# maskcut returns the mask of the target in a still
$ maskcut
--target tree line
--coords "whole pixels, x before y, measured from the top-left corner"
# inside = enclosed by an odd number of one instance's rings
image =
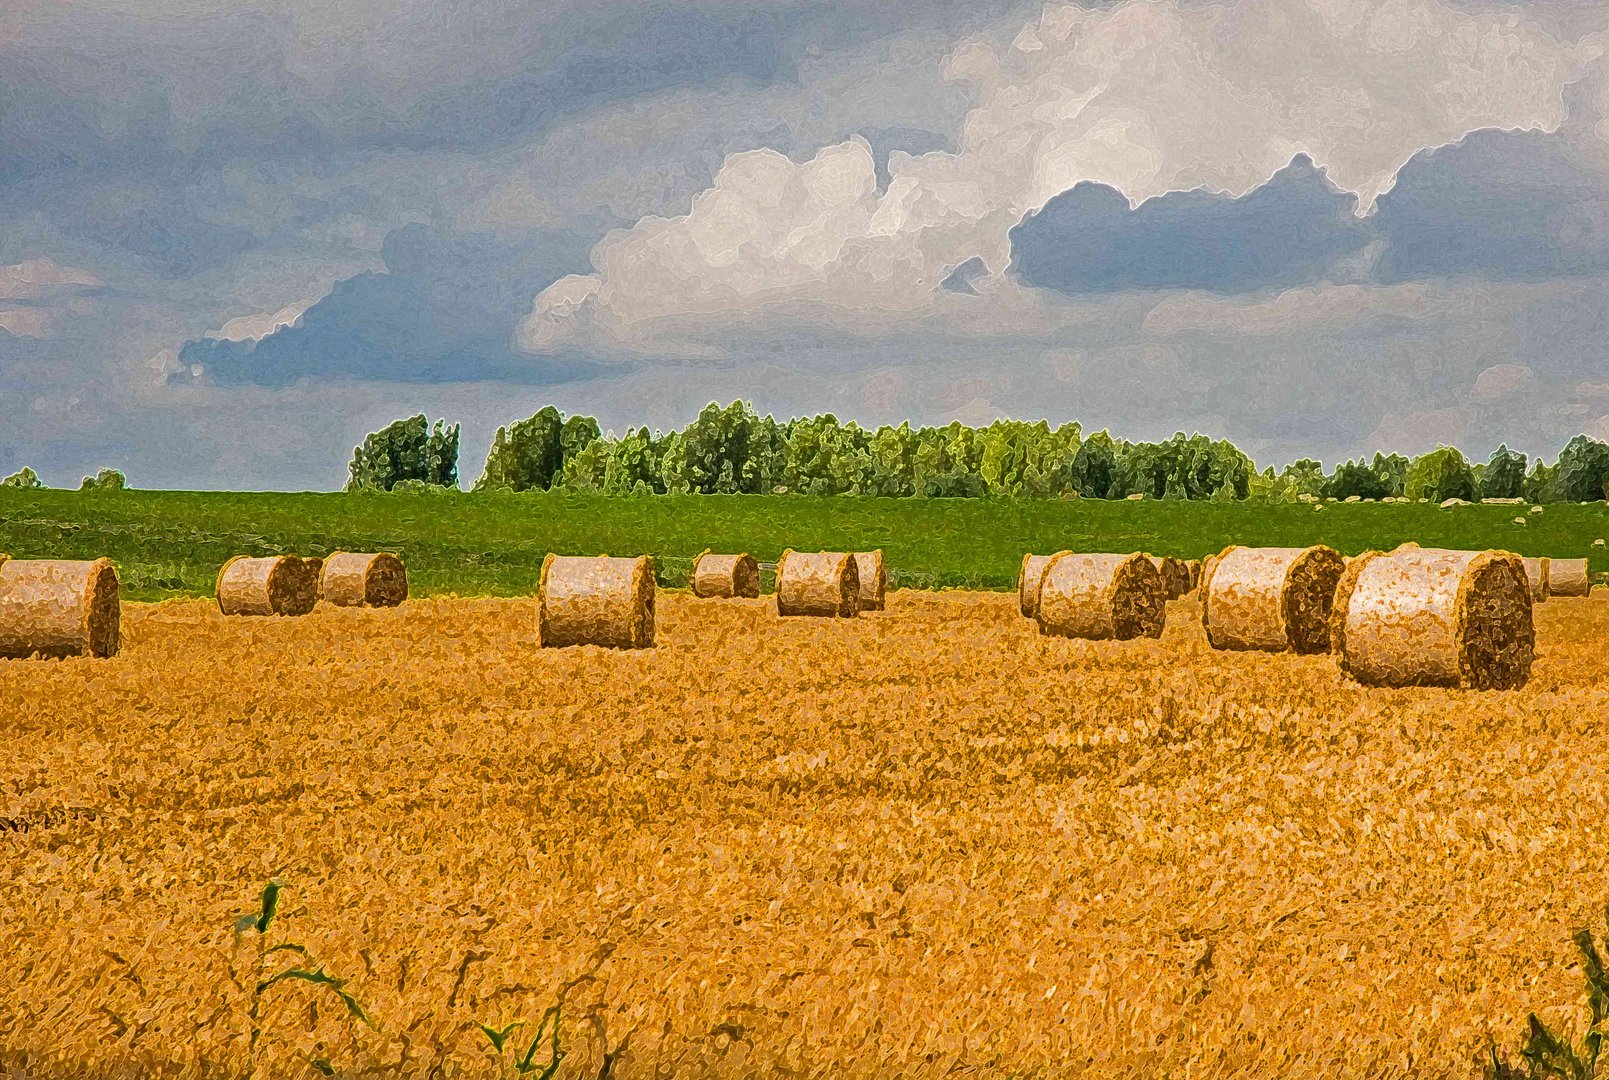
[[[1609,495],[1609,445],[1581,434],[1568,442],[1552,465],[1501,446],[1486,462],[1471,462],[1455,447],[1440,447],[1415,459],[1392,453],[1343,463],[1329,473],[1309,458],[1259,472],[1250,457],[1226,440],[1179,433],[1161,442],[1127,441],[1102,430],[1085,436],[1077,423],[998,421],[979,429],[955,422],[943,427],[880,426],[873,431],[827,414],[779,421],[740,401],[724,407],[711,403],[688,427],[663,433],[643,427],[605,435],[593,417],[565,415],[553,406],[497,431],[476,490],[565,490],[627,495],[694,493],[852,495],[892,497],[1064,497],[1296,501],[1300,499],[1527,500],[1534,502],[1593,502]],[[457,488],[458,426],[418,416],[400,420],[367,437],[354,451],[346,490],[428,491]]]

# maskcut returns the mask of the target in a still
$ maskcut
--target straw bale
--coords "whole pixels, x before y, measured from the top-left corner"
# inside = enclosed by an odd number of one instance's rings
[[[264,616],[269,615],[301,616],[310,612],[316,603],[322,562],[316,559],[306,559],[295,556],[275,556],[259,558],[237,556],[226,562],[219,572],[216,587],[216,595],[220,610],[226,615]]]
[[[542,647],[590,645],[618,648],[645,648],[654,645],[656,585],[651,557],[561,556],[550,553],[544,558],[539,585],[539,637]]]
[[[863,611],[880,611],[885,609],[886,601],[887,576],[882,549],[855,553],[858,582],[858,610]]]
[[[1028,553],[1023,556],[1020,570],[1018,587],[1019,609],[1024,617],[1032,618],[1036,615],[1040,585],[1046,568],[1053,559],[1065,551],[1049,555],[1039,555]]]
[[[1533,603],[1543,602],[1551,595],[1550,582],[1550,560],[1546,558],[1534,558],[1523,558],[1522,560]]]
[[[338,606],[392,607],[407,599],[407,580],[405,566],[399,557],[391,553],[359,553],[337,552],[323,560],[320,579],[320,599]]]
[[[689,582],[693,595],[703,598],[757,598],[760,594],[760,572],[757,560],[747,552],[733,555],[713,554],[707,550],[695,558]]]
[[[1160,637],[1165,621],[1167,588],[1153,562],[1143,554],[1094,554],[1063,552],[1053,557],[1044,572],[1040,585],[1036,617],[1041,634],[1078,638],[1126,640],[1141,636]]]
[[[116,571],[110,560],[78,561],[52,560],[14,560],[0,554],[0,658],[91,656],[96,657],[116,656],[120,646],[120,595]]]
[[[1342,669],[1362,684],[1388,686],[1443,686],[1476,689],[1508,689],[1523,685],[1530,675],[1535,643],[1530,589],[1520,557],[1506,552],[1411,548],[1356,560],[1338,589],[1333,638]]]
[[[1151,561],[1160,573],[1170,600],[1182,597],[1190,591],[1191,586],[1189,566],[1182,560],[1172,557],[1152,557]]]
[[[852,617],[858,612],[861,589],[858,560],[851,553],[829,552],[804,553],[787,549],[779,558],[776,574],[776,591],[778,614],[784,616]]]
[[[1590,594],[1590,582],[1587,559],[1549,559],[1547,583],[1549,596],[1576,597],[1583,597]]]
[[[1202,618],[1211,645],[1218,649],[1280,651],[1315,653],[1327,652],[1330,642],[1329,620],[1335,588],[1347,565],[1337,551],[1321,545],[1305,548],[1263,548],[1231,547],[1219,556],[1202,598]]]

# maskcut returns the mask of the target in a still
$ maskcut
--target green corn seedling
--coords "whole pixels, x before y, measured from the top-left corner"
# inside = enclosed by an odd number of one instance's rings
[[[248,1014],[249,1026],[247,1072],[248,1080],[256,1075],[257,1055],[262,1032],[261,1009],[265,995],[276,986],[297,982],[324,990],[338,999],[350,1015],[372,1028],[377,1027],[360,1004],[345,988],[345,980],[327,973],[322,965],[316,963],[306,947],[298,943],[286,941],[268,945],[268,935],[276,920],[283,883],[276,879],[269,882],[262,892],[258,911],[244,913],[234,921],[234,943],[237,954],[245,934],[255,935],[254,970],[250,984]],[[327,1060],[321,1058],[308,1061],[321,1074],[333,1076],[336,1072]],[[289,966],[270,973],[270,968],[279,956],[297,957]]]
[[[1599,1070],[1601,1052],[1609,1031],[1609,975],[1589,929],[1581,928],[1572,938],[1580,953],[1588,997],[1589,1021],[1579,1047],[1573,1045],[1569,1039],[1555,1034],[1532,1012],[1528,1018],[1528,1035],[1519,1053],[1523,1066],[1510,1065],[1498,1052],[1494,1044],[1489,1044],[1485,1073],[1486,1080],[1598,1080],[1609,1075],[1609,1069]],[[1603,938],[1604,951],[1609,952],[1609,931]],[[1605,909],[1605,925],[1609,928],[1609,908]]]
[[[522,1021],[515,1021],[499,1029],[483,1023],[477,1026],[491,1045],[498,1063],[500,1076],[507,1077],[509,1062],[506,1051],[514,1050],[512,1063],[515,1073],[521,1077],[530,1077],[534,1080],[552,1080],[567,1053],[560,1047],[560,1023],[562,1008],[562,1000],[543,1012],[534,1037],[523,1054],[519,1054],[517,1046],[509,1046],[509,1040],[513,1032],[524,1025]],[[549,1040],[546,1061],[537,1061],[537,1054],[545,1039]]]

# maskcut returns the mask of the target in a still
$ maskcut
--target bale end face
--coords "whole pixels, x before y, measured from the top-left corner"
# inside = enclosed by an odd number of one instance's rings
[[[881,611],[886,609],[886,569],[881,548],[870,552],[857,552],[854,556],[857,580],[857,611]]]
[[[1517,556],[1502,552],[1485,552],[1472,563],[1459,590],[1457,622],[1460,643],[1459,664],[1461,685],[1473,689],[1507,690],[1521,687],[1528,681],[1535,655],[1535,636],[1531,596],[1523,565]]]
[[[1292,651],[1299,654],[1316,654],[1330,651],[1330,624],[1336,587],[1347,568],[1344,558],[1330,547],[1320,545],[1310,548],[1293,563],[1286,576],[1283,612],[1289,644]]]

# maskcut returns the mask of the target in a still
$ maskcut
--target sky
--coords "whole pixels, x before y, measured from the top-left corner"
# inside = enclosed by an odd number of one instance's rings
[[[1233,440],[1263,465],[1456,445],[1481,458],[1501,443],[1550,458],[1575,433],[1609,439],[1609,14],[1602,0],[1112,0],[1040,5],[1001,0],[684,0],[13,0],[0,6],[0,476],[29,465],[54,486],[115,466],[137,487],[334,489],[364,434],[414,412],[463,424],[462,478],[476,477],[495,429],[552,403],[613,429],[683,426],[708,402],[741,399],[780,417],[828,412],[864,425],[1045,418],[1138,439],[1195,431]]]

